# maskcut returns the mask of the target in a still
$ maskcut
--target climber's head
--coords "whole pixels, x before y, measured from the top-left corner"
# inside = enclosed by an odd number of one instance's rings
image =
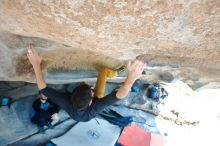
[[[39,92],[38,97],[39,97],[41,102],[44,103],[46,102],[47,98],[46,96]]]
[[[93,97],[94,93],[92,87],[87,84],[83,82],[84,83],[82,83],[74,89],[70,97],[71,101],[71,102],[75,108],[76,107],[78,109],[83,109],[87,107],[87,106],[91,104]]]

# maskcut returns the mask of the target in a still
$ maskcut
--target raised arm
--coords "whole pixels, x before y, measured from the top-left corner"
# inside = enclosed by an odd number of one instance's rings
[[[140,60],[137,60],[137,59],[133,61],[134,62],[130,61],[129,61],[127,66],[128,72],[128,76],[125,81],[124,83],[119,89],[116,94],[116,96],[118,99],[122,99],[122,98],[126,97],[126,96],[130,90],[132,86],[136,79],[138,79],[142,73],[144,69],[145,65],[145,63]]]
[[[139,78],[142,73],[144,69],[145,64],[141,61],[137,60],[135,60],[132,62],[130,61],[127,66],[128,72],[128,76],[125,81],[124,83],[116,92],[114,91],[111,93],[102,98],[98,99],[99,98],[94,98],[90,107],[90,113],[93,117],[94,116],[108,106],[113,104],[115,103],[126,96],[130,90],[133,84],[137,78]]]
[[[27,48],[28,52],[27,51],[27,56],[29,60],[33,67],[36,78],[37,85],[39,90],[40,90],[46,87],[46,84],[42,73],[41,66],[42,57],[40,56],[39,55],[33,47],[32,44],[29,44]]]

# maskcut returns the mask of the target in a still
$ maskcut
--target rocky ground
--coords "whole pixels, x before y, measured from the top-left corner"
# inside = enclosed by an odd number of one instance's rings
[[[158,120],[157,124],[160,132],[167,132],[168,135],[167,140],[167,145],[172,146],[179,145],[211,145],[216,146],[220,144],[218,138],[218,132],[220,129],[219,123],[220,121],[220,101],[219,97],[220,89],[219,87],[215,89],[199,89],[194,91],[182,82],[176,82],[178,83],[171,84],[166,87],[170,94],[168,98],[164,100],[165,104],[160,106],[160,114],[166,116],[161,118],[167,120]],[[166,119],[165,117],[170,117],[170,119]]]
[[[134,101],[139,101],[144,99],[134,95],[134,93],[130,94],[126,99],[117,105],[110,107],[114,110],[125,116],[133,116],[134,122],[140,127],[146,130],[154,133],[161,134],[164,138],[166,146],[187,145],[210,145],[215,146],[219,145],[218,136],[218,132],[220,129],[219,122],[220,124],[220,108],[219,104],[220,102],[218,96],[220,93],[219,84],[215,84],[217,89],[210,89],[201,87],[196,90],[192,90],[188,85],[181,81],[175,81],[175,82],[163,84],[163,87],[169,92],[169,96],[162,101],[162,103],[157,106],[159,111],[160,111],[158,116],[147,113],[145,104],[140,104],[134,103],[133,106],[124,104],[123,103],[129,102],[130,98],[138,98]],[[0,110],[1,115],[0,126],[1,131],[0,134],[1,139],[0,141],[2,146],[9,144],[13,146],[25,145],[32,146],[44,144],[52,138],[62,134],[74,125],[75,121],[69,119],[65,112],[60,112],[61,121],[54,130],[47,130],[46,135],[39,134],[36,127],[29,122],[29,111],[32,101],[37,97],[31,95],[36,92],[36,86],[31,84],[21,83],[1,82],[1,93],[5,93],[2,87],[15,99],[10,110],[5,107],[1,107]],[[66,87],[70,88],[74,85],[69,86],[65,85],[50,85],[58,90],[63,91]],[[120,84],[110,83],[106,87],[108,92]],[[21,93],[22,98],[20,97],[17,99],[15,95],[19,95]]]

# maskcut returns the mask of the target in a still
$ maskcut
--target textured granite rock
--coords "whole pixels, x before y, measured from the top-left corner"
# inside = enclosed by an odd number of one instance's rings
[[[32,42],[44,58],[44,71],[49,74],[45,77],[50,78],[55,71],[62,73],[68,71],[70,72],[79,69],[96,69],[103,65],[113,68],[117,68],[125,60],[134,58],[144,53],[150,67],[159,67],[169,67],[165,69],[177,69],[177,71],[172,73],[177,74],[180,67],[182,71],[180,76],[187,79],[187,75],[183,72],[188,72],[189,68],[196,71],[192,71],[189,73],[202,72],[209,72],[219,74],[220,68],[220,19],[219,15],[220,7],[220,1],[216,0],[178,0],[174,1],[164,0],[148,0],[131,1],[117,0],[113,1],[105,0],[83,1],[85,0],[59,0],[55,1],[43,0],[34,1],[14,0],[1,0],[0,5],[0,80],[21,81],[34,81],[30,76],[31,68],[25,55],[25,47],[28,43]],[[65,78],[61,74],[59,78]]]

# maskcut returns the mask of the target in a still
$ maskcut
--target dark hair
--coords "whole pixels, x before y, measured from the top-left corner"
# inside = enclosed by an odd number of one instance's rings
[[[92,99],[93,97],[91,92],[92,90],[90,86],[84,83],[82,83],[74,89],[70,97],[70,98],[72,105],[78,109],[82,109],[87,107]]]

